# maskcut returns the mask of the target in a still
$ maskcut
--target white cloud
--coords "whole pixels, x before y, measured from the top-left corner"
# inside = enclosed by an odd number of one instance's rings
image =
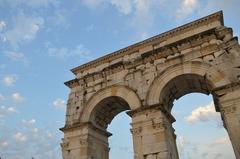
[[[111,4],[115,6],[119,11],[121,13],[125,15],[127,15],[131,13],[132,11],[132,6],[133,8],[132,3],[132,1],[130,0],[124,0],[118,1],[120,0],[111,0]]]
[[[187,117],[185,117],[186,121],[189,123],[194,123],[198,121],[206,122],[209,121],[215,121],[219,122],[221,120],[220,118],[220,114],[215,111],[215,107],[213,102],[211,102],[211,103],[205,106],[201,106],[197,108],[190,113],[192,114]]]
[[[189,15],[190,14],[196,9],[198,4],[198,0],[182,0],[182,2],[180,8],[178,9],[176,15],[177,13],[177,19],[182,19]]]
[[[68,47],[54,48],[48,48],[48,54],[53,57],[59,58],[60,59],[65,60],[70,57],[79,57],[85,59],[90,59],[89,55],[90,53],[91,52],[87,49],[81,44],[79,46],[78,44],[75,48],[71,49],[67,48]]]
[[[66,103],[65,100],[59,98],[53,101],[53,106],[58,109],[62,109],[66,107]]]
[[[5,100],[5,98],[1,93],[0,95],[0,102],[4,100]]]
[[[14,86],[12,85],[16,82],[17,78],[16,75],[5,75],[2,80],[2,83],[6,86]]]
[[[47,7],[52,6],[57,6],[59,4],[58,0],[29,0],[31,1],[27,0],[1,0],[0,2],[2,2],[9,5],[14,8],[16,7],[20,7],[18,6],[22,5],[33,8]],[[1,3],[0,5],[1,7]]]
[[[12,94],[11,97],[14,102],[21,102],[25,99],[24,98],[20,93],[16,92]]]
[[[9,145],[7,141],[4,141],[0,143],[0,147],[5,147]]]
[[[44,22],[44,19],[41,17],[37,17],[25,15],[24,13],[19,13],[14,19],[14,26],[10,29],[5,32],[4,35],[6,38],[6,40],[10,42],[15,47],[22,43],[30,42],[30,41],[34,40],[36,36],[39,31],[43,26]]]
[[[26,63],[27,61],[27,60],[24,54],[20,52],[11,51],[7,51],[9,52],[6,52],[6,56],[12,60],[15,61],[20,61]]]
[[[83,0],[82,3],[89,8],[93,10],[100,8],[100,7],[105,5],[112,6],[116,8],[118,12],[124,15],[130,15],[128,14],[132,13],[133,9],[133,4],[134,4],[132,0],[120,0],[122,1],[116,0]]]
[[[19,142],[23,142],[27,140],[27,137],[23,134],[20,132],[18,132],[13,135],[13,136],[15,140]]]
[[[6,25],[5,21],[1,20],[0,21],[0,31],[2,31],[6,26]]]
[[[228,136],[226,135],[213,141],[210,145],[214,146],[217,145],[222,145],[231,144],[231,143]]]
[[[27,120],[23,119],[22,121],[23,125],[28,127],[31,126],[36,123],[36,120],[35,119]]]
[[[86,6],[91,9],[94,9],[99,8],[100,4],[101,6],[102,4],[107,2],[107,0],[82,0],[82,3]]]
[[[18,111],[13,107],[9,107],[1,106],[0,109],[0,117],[4,117],[10,114],[15,113]]]
[[[19,159],[19,155],[22,158],[27,158],[32,157],[40,159],[50,158],[51,159],[57,159],[61,158],[61,153],[59,143],[60,141],[59,136],[56,135],[56,131],[59,126],[53,125],[49,126],[42,128],[25,127],[24,129],[21,129],[21,127],[16,127],[16,129],[11,129],[8,127],[2,128],[2,130],[0,126],[1,135],[0,138],[0,149],[1,157],[4,158],[15,159]],[[5,141],[7,144],[6,146],[2,146]],[[13,135],[8,135],[11,134]]]
[[[149,33],[153,26],[155,18],[158,14],[160,17],[162,13],[163,16],[163,12],[166,12],[168,16],[169,14],[169,9],[168,5],[170,3],[166,0],[150,0],[152,1],[146,0],[120,0],[122,1],[116,0],[82,0],[83,4],[89,8],[95,11],[97,9],[102,8],[104,9],[108,7],[114,7],[121,14],[127,16],[128,23],[127,24],[134,29],[137,35],[138,40],[140,39],[144,39],[148,37],[149,37]],[[159,12],[159,8],[161,8],[161,12]]]

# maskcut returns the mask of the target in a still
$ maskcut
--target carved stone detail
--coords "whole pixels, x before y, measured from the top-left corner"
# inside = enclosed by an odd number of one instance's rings
[[[222,113],[226,115],[234,113],[237,111],[237,107],[235,106],[227,106],[229,107],[222,108]]]
[[[136,127],[138,128],[134,128],[130,129],[131,133],[137,135],[141,134],[142,130],[142,127]]]

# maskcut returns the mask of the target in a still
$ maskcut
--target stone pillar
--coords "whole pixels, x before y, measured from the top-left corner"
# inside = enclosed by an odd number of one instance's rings
[[[109,159],[109,149],[108,138],[111,134],[104,130],[97,128],[91,124],[87,123],[88,124],[84,123],[85,124],[80,124],[76,126],[72,127],[64,128],[60,129],[64,132],[64,138],[61,143],[63,159]]]
[[[224,125],[228,133],[237,159],[240,159],[240,89],[236,90],[229,90],[229,92],[223,95],[219,98],[219,104],[222,117]]]
[[[134,156],[134,159],[177,159],[179,158],[176,145],[176,138],[172,124],[176,120],[168,112],[163,109],[163,106],[152,106],[145,109],[138,110],[127,113],[132,117],[132,127],[131,131],[133,136]]]

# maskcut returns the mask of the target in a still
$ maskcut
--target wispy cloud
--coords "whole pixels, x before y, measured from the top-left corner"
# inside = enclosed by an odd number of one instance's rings
[[[14,18],[14,22],[12,28],[8,29],[4,34],[6,41],[8,41],[12,46],[16,47],[20,44],[24,43],[29,42],[35,39],[36,36],[39,31],[43,26],[44,24],[44,20],[43,18],[39,16],[35,17],[36,16],[31,16],[27,15],[22,12],[21,12]]]
[[[2,31],[6,26],[6,22],[2,20],[0,20],[0,31]]]
[[[20,93],[16,92],[12,94],[11,97],[14,102],[21,102],[25,99]]]
[[[36,123],[36,120],[35,119],[27,120],[23,119],[22,121],[23,125],[27,127],[31,126]]]
[[[220,114],[215,111],[215,107],[213,102],[210,103],[210,104],[203,106],[201,106],[192,111],[190,115],[186,117],[185,116],[185,120],[189,123],[194,123],[198,121],[204,122],[213,121],[217,121],[215,122],[220,123],[221,121]]]
[[[119,12],[125,15],[127,15],[131,13],[133,8],[132,4],[133,6],[132,0],[120,0],[122,1],[116,0],[111,0],[111,1],[110,3],[117,8]]]
[[[27,136],[21,133],[22,132],[18,132],[13,135],[14,139],[18,142],[23,142],[27,140]]]
[[[20,127],[24,127],[24,129],[17,128],[17,129],[2,128],[0,127],[1,132],[0,141],[0,149],[1,157],[3,158],[14,159],[18,159],[20,155],[22,159],[23,158],[29,158],[33,157],[36,158],[45,159],[44,158],[59,159],[61,155],[59,152],[60,152],[59,147],[59,142],[55,133],[49,127],[41,128],[36,128],[34,122],[35,118],[34,120],[30,120],[25,122],[22,122],[23,125],[19,125]],[[31,124],[26,126],[26,122]],[[55,126],[51,126],[52,129]],[[56,129],[55,127],[54,130]]]
[[[10,5],[9,6],[14,8],[18,7],[22,5],[26,7],[37,8],[43,7],[56,6],[59,4],[59,0],[31,0],[33,1],[25,0],[1,0],[0,2],[2,2],[4,4]],[[1,3],[0,5],[1,7]]]
[[[84,59],[90,59],[90,51],[87,49],[81,44],[79,45],[78,45],[74,48],[73,49],[65,47],[57,48],[53,47],[49,47],[48,50],[48,54],[53,57],[55,57],[62,60],[65,60],[71,57],[77,57]]]
[[[28,62],[28,61],[25,55],[21,52],[11,51],[7,51],[6,54],[7,57],[13,61],[19,61],[24,63],[25,64],[29,63]]]
[[[0,95],[0,102],[4,100],[5,100],[5,98],[1,93]]]
[[[13,107],[9,107],[1,106],[0,109],[0,117],[4,117],[10,114],[15,113],[18,111]]]
[[[2,83],[6,86],[13,86],[17,79],[17,76],[15,75],[5,75],[2,80]]]
[[[176,13],[177,17],[177,19],[182,19],[184,18],[190,14],[196,9],[198,4],[198,0],[182,0],[180,7],[177,11]]]
[[[231,144],[230,141],[229,137],[226,135],[222,137],[215,140],[211,142],[210,146],[217,146],[222,145]]]
[[[62,99],[58,98],[59,99],[54,100],[52,104],[53,104],[53,106],[57,109],[64,109],[66,106],[66,101]]]
[[[6,27],[6,22],[2,20],[0,20],[0,41],[1,41],[5,42],[6,40],[6,38],[2,32],[3,32],[3,31]]]

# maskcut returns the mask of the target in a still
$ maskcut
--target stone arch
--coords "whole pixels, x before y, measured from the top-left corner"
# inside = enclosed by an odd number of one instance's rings
[[[210,91],[214,89],[227,84],[230,83],[229,79],[226,77],[224,73],[218,70],[209,64],[203,62],[197,61],[190,61],[192,62],[188,62],[180,64],[175,65],[168,68],[162,73],[157,76],[152,83],[148,91],[147,96],[147,103],[148,105],[163,104],[163,100],[160,96],[163,91],[164,87],[172,80],[179,76],[184,75],[193,75],[193,76],[201,78],[201,80],[205,80],[211,90],[208,91]],[[208,92],[201,92],[206,94]]]
[[[130,110],[134,110],[140,107],[141,106],[141,102],[140,99],[136,93],[131,89],[125,86],[119,85],[113,85],[100,90],[97,92],[88,100],[84,110],[83,109],[83,114],[81,120],[81,122],[89,122],[93,111],[97,105],[98,104],[105,101],[103,100],[105,99],[116,100],[116,101],[129,104],[128,105]]]

